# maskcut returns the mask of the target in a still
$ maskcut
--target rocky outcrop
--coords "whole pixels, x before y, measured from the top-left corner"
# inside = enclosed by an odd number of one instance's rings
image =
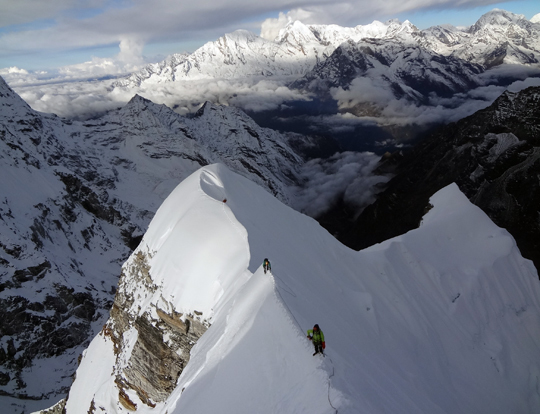
[[[210,325],[195,312],[188,314],[177,313],[171,304],[161,300],[161,304],[165,309],[155,306],[139,315],[141,299],[155,294],[159,288],[152,281],[151,270],[148,264],[148,254],[139,250],[133,257],[129,265],[124,268],[109,320],[101,332],[112,339],[117,360],[115,371],[115,384],[118,389],[119,400],[128,410],[136,410],[138,404],[130,399],[128,391],[132,390],[136,393],[140,401],[150,407],[154,407],[156,403],[164,401],[175,388],[179,377],[189,360],[191,349]],[[124,339],[131,332],[137,335],[135,343],[131,344]]]
[[[64,414],[64,410],[66,401],[67,400],[63,399],[50,408],[45,410],[42,410],[37,413],[41,414]]]

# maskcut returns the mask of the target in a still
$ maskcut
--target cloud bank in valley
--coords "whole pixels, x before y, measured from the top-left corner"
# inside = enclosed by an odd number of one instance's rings
[[[339,109],[344,112],[349,111],[353,113],[364,112],[362,116],[349,115],[348,124],[353,123],[351,117],[356,119],[357,123],[376,123],[380,125],[408,125],[415,124],[419,125],[454,122],[488,106],[507,89],[513,92],[517,92],[530,86],[540,86],[540,68],[517,65],[502,65],[479,75],[479,81],[485,85],[470,90],[465,93],[456,93],[450,98],[444,98],[431,94],[428,105],[420,105],[405,99],[399,99],[395,97],[384,83],[366,78],[355,78],[349,88],[345,89],[340,87],[331,89],[331,95],[337,102]],[[498,79],[510,77],[519,79],[507,86],[499,85]]]
[[[88,81],[77,65],[63,68],[55,74],[43,73],[33,73],[17,68],[0,69],[0,74],[30,106],[39,111],[70,118],[83,119],[99,115],[107,111],[125,105],[136,93],[156,103],[165,104],[181,114],[193,113],[205,101],[226,105],[236,106],[248,111],[258,112],[277,109],[291,101],[310,101],[314,95],[287,87],[289,78],[233,79],[224,79],[181,81],[143,86],[135,89],[112,88],[110,79]],[[384,85],[366,78],[355,79],[348,90],[337,88],[331,90],[332,97],[336,100],[341,113],[312,117],[313,129],[323,126],[334,132],[353,131],[356,125],[403,126],[454,122],[490,105],[506,89],[515,92],[530,86],[540,85],[540,69],[505,66],[484,73],[480,79],[493,84],[472,89],[466,93],[459,93],[450,98],[431,97],[429,105],[418,105],[405,99],[397,99]],[[497,85],[496,79],[508,75],[523,78],[506,87]],[[101,67],[116,63],[97,60],[93,62],[96,78],[102,77]],[[120,63],[117,70],[123,70]]]
[[[373,171],[381,157],[369,152],[358,153],[354,152],[343,152],[326,159],[314,159],[307,162],[302,168],[303,185],[294,189],[295,195],[293,203],[294,208],[312,217],[317,217],[324,213],[334,206],[338,201],[342,200],[358,209],[358,215],[362,209],[373,202],[375,194],[379,191],[377,185],[388,181],[390,177],[374,175]]]

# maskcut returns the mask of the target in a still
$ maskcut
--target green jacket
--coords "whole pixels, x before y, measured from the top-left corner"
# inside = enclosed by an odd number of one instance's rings
[[[315,343],[320,343],[325,342],[324,335],[322,331],[322,330],[319,329],[318,331],[314,332],[313,329],[309,329],[308,331],[307,329],[307,334],[312,337],[312,341]]]

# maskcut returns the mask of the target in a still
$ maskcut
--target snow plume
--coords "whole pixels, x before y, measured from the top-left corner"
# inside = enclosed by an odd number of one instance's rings
[[[300,211],[312,217],[317,217],[329,210],[335,203],[341,200],[356,207],[360,210],[374,201],[374,197],[377,192],[377,185],[388,181],[389,177],[372,174],[380,158],[374,154],[369,152],[360,153],[354,152],[337,153],[328,159],[312,159],[303,166],[301,174],[304,180],[303,186],[296,188],[297,195],[293,204],[296,210]]]

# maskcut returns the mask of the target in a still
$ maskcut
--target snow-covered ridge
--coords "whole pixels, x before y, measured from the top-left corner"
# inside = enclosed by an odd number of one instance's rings
[[[540,336],[537,327],[540,322],[540,285],[533,264],[521,257],[510,234],[496,226],[452,184],[431,197],[432,206],[419,229],[360,252],[346,249],[311,219],[288,208],[254,184],[217,164],[202,168],[180,184],[160,208],[138,248],[124,266],[124,274],[115,302],[121,309],[112,313],[105,330],[93,340],[82,360],[66,406],[67,414],[84,413],[99,407],[106,412],[179,413],[267,413],[284,412],[347,413],[392,411],[396,413],[515,412],[537,412],[540,408],[540,394],[536,386],[540,372]],[[190,359],[178,378],[167,378],[168,391],[152,398],[154,387],[142,382],[134,383],[129,373],[137,356],[134,350],[146,343],[150,331],[163,340],[154,347],[178,350],[179,332],[171,334],[171,318],[184,323],[186,316],[210,325],[190,352]],[[312,357],[312,348],[304,333],[317,322],[325,333],[327,358]],[[273,274],[264,274],[260,267],[263,257],[271,258]],[[110,334],[122,320],[126,328],[122,337]],[[161,370],[165,362],[151,368]],[[147,264],[139,266],[141,256]]]

